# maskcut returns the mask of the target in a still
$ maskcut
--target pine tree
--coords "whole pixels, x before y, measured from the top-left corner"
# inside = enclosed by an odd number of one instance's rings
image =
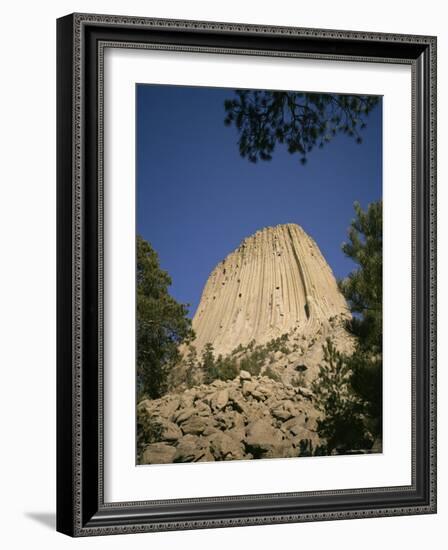
[[[350,325],[351,332],[357,336],[360,348],[373,353],[381,353],[382,347],[382,201],[369,204],[367,210],[363,211],[358,202],[354,204],[356,217],[352,222],[349,231],[349,242],[342,245],[342,249],[346,256],[353,260],[359,267],[340,282],[340,287],[349,304],[351,312],[355,315]]]
[[[215,362],[214,351],[213,345],[210,343],[206,343],[203,350],[202,355],[202,367],[204,374],[204,383],[209,384],[214,381],[217,377],[217,371]]]
[[[171,279],[167,272],[160,268],[158,256],[149,244],[141,237],[137,235],[137,245],[136,249],[137,263],[136,283],[137,291],[137,388],[139,396],[146,395],[151,398],[158,398],[166,392],[169,369],[179,358],[178,347],[180,343],[192,339],[194,335],[191,326],[191,322],[187,315],[187,306],[179,303],[169,295],[168,289],[171,284]]]
[[[362,143],[361,131],[366,125],[367,116],[378,103],[378,98],[373,96],[329,94],[309,93],[285,91],[236,90],[236,97],[225,101],[226,116],[224,121],[226,125],[234,124],[239,134],[239,150],[242,157],[254,162],[261,160],[270,160],[277,144],[285,144],[289,153],[299,155],[301,164],[305,164],[308,155],[316,146],[321,148],[337,134],[342,133],[354,138],[357,143]]]
[[[320,436],[326,439],[329,453],[336,448],[339,453],[349,451],[370,449],[375,442],[379,443],[382,437],[382,203],[378,202],[369,205],[365,212],[357,202],[354,206],[356,217],[352,222],[349,231],[349,242],[343,244],[342,248],[345,254],[356,263],[357,267],[339,284],[351,310],[352,318],[347,324],[347,328],[355,338],[355,349],[351,355],[338,352],[330,340],[323,346],[324,358],[312,387],[315,394],[315,405],[324,414],[318,422],[318,431]]]
[[[196,349],[194,345],[190,344],[188,348],[188,352],[187,356],[185,360],[185,382],[188,388],[195,386],[196,377],[196,373],[198,365],[198,360],[197,353]]]
[[[340,288],[347,300],[353,316],[347,328],[357,338],[354,354],[346,359],[351,372],[351,385],[354,391],[365,403],[365,411],[370,431],[377,439],[381,438],[382,426],[382,201],[368,204],[367,210],[363,211],[359,204],[355,203],[356,218],[352,221],[349,233],[349,242],[343,244],[343,252],[360,266],[340,283]]]
[[[318,421],[318,432],[321,437],[326,440],[327,452],[331,453],[335,448],[339,454],[347,451],[368,448],[372,443],[363,421],[363,400],[352,391],[351,380],[352,372],[346,357],[338,351],[329,337],[323,347],[324,357],[318,375],[312,384],[311,388],[315,396],[315,407],[324,414]]]

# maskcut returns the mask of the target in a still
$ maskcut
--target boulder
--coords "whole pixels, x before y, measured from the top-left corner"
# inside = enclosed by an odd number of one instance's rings
[[[261,391],[260,390],[258,386],[257,388],[251,391],[250,394],[252,397],[258,401],[265,401],[267,398],[267,394]]]
[[[172,446],[162,442],[160,443],[154,443],[147,446],[143,454],[141,464],[159,464],[172,463],[176,454],[176,448]]]
[[[246,429],[246,435],[245,442],[246,446],[254,456],[259,456],[266,453],[282,443],[281,431],[275,429],[269,421],[268,419],[258,419],[248,425]]]
[[[246,424],[249,424],[254,421],[260,419],[266,418],[270,418],[270,411],[268,407],[261,401],[253,400],[248,403],[248,406],[244,417],[246,420]]]
[[[162,429],[161,439],[165,441],[176,441],[183,436],[181,429],[174,423],[164,419],[159,419],[158,422]]]
[[[279,406],[275,407],[272,411],[272,415],[279,419],[284,421],[288,420],[292,418],[298,414],[300,410],[297,405],[290,400],[283,400]]]
[[[244,381],[242,388],[242,395],[246,397],[256,391],[257,383],[252,381]]]
[[[202,401],[197,401],[194,406],[195,412],[198,416],[210,416],[212,413],[210,406],[206,403]]]
[[[162,403],[159,409],[159,414],[163,417],[171,420],[180,405],[180,398],[177,394],[171,398],[169,398]]]
[[[214,420],[219,428],[223,430],[227,430],[235,428],[243,428],[245,424],[243,416],[235,411],[232,410],[228,411],[222,411],[214,416]]]
[[[234,439],[238,441],[242,442],[245,440],[246,434],[245,426],[243,425],[244,426],[236,427],[236,426],[226,433],[230,433],[228,434]]]
[[[232,437],[232,433],[222,432],[218,432],[209,437],[210,444],[210,450],[215,460],[229,460],[242,459],[245,455],[243,446],[240,439]]]
[[[184,434],[192,434],[197,435],[202,434],[207,427],[211,424],[210,420],[206,417],[202,417],[194,415],[187,420],[181,424],[181,429]]]
[[[195,395],[191,393],[187,393],[188,390],[182,394],[180,400],[180,404],[179,408],[182,409],[188,409],[193,407]]]
[[[272,446],[263,456],[263,458],[291,458],[299,456],[298,451],[291,441],[286,440]]]
[[[306,416],[302,414],[302,415],[294,417],[288,420],[281,425],[281,431],[287,434],[289,433],[293,436],[297,436],[302,433],[306,434],[309,431],[306,426]]]
[[[283,406],[275,408],[271,411],[272,415],[273,416],[278,419],[284,421],[289,419],[293,416],[290,411],[286,410]]]
[[[241,393],[235,390],[230,390],[229,393],[229,401],[233,409],[241,413],[246,414],[248,407],[246,400],[243,397]]]
[[[204,437],[208,436],[219,431],[219,429],[213,425],[212,424],[208,424],[210,425],[207,425],[201,435]]]
[[[175,450],[175,454],[172,462],[193,462],[198,461],[206,457],[210,456],[213,458],[209,451],[208,441],[193,435],[189,434],[183,437],[179,440]]]
[[[244,381],[247,380],[251,380],[252,377],[250,373],[244,370],[241,370],[239,374],[240,380]]]
[[[273,387],[271,383],[270,384],[271,380],[266,377],[262,376],[261,377],[257,377],[256,381],[257,383],[257,390],[262,392],[271,394],[273,391]]]
[[[229,400],[229,392],[227,389],[223,389],[213,394],[210,400],[210,406],[214,412],[219,411],[225,408]]]
[[[177,424],[181,424],[187,420],[193,415],[196,413],[196,409],[194,407],[190,407],[190,408],[183,409],[179,411],[175,416],[174,414],[174,420]]]

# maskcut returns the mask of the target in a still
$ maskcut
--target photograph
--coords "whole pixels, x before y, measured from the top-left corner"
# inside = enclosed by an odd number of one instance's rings
[[[377,19],[378,29],[365,30],[362,17],[355,26],[294,19],[264,24],[241,6],[240,20],[146,16],[72,12],[57,19],[57,409],[57,532],[76,537],[201,530],[293,523],[310,524],[313,542],[325,523],[339,523],[345,534],[345,520],[437,514],[437,268],[436,163],[437,133],[437,36],[421,27],[403,29],[402,17]]]
[[[353,95],[315,91],[248,89],[136,83],[136,157],[135,299],[136,465],[313,457],[383,453],[383,225],[382,221],[383,177],[383,96]]]
[[[6,2],[3,14],[2,158],[1,307],[3,315],[1,357],[5,377],[2,386],[2,547],[10,550],[272,550],[285,543],[314,550],[387,550],[396,542],[405,550],[440,550],[447,537],[448,513],[448,437],[443,436],[448,415],[448,339],[442,336],[448,329],[448,214],[448,184],[436,185],[448,179],[448,133],[443,132],[448,113],[448,36],[445,4],[432,0],[418,6],[379,0],[369,8],[354,0],[309,2],[134,0],[34,2]]]

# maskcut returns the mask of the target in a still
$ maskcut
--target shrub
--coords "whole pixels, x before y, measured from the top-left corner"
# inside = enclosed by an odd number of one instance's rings
[[[351,383],[351,371],[343,355],[337,351],[331,340],[327,339],[326,344],[323,345],[324,359],[319,369],[318,377],[314,380],[311,388],[315,396],[315,404],[317,409],[324,414],[318,421],[318,434],[327,441],[328,453],[336,449],[340,454],[350,450],[369,449],[373,442],[371,436],[365,429],[364,414],[364,403],[353,390]]]
[[[306,379],[305,372],[299,372],[298,374],[291,379],[291,384],[296,387],[306,387],[307,385]]]
[[[265,347],[267,351],[272,352],[280,351],[285,354],[289,352],[288,347],[287,349],[286,343],[289,339],[289,335],[285,333],[279,337],[273,339],[267,343]]]
[[[217,375],[216,378],[222,380],[232,380],[238,375],[239,371],[236,359],[229,357],[224,358],[220,355],[216,362],[216,371]]]
[[[231,355],[236,355],[244,351],[245,349],[243,345],[241,344],[240,343],[237,347],[232,350]]]
[[[213,346],[210,344],[206,344],[202,356],[202,367],[204,371],[204,383],[209,384],[218,379],[221,380],[227,380],[234,379],[237,375],[239,371],[236,358],[231,355],[226,357],[219,356],[215,360]]]
[[[255,348],[256,344],[256,343],[255,339],[252,339],[246,347],[247,350],[251,351]]]
[[[266,359],[268,352],[264,347],[256,347],[253,352],[241,359],[239,365],[240,369],[248,372],[252,375],[255,376],[259,375]]]
[[[264,375],[273,380],[277,382],[281,381],[281,379],[280,375],[269,366],[268,366],[263,373]]]

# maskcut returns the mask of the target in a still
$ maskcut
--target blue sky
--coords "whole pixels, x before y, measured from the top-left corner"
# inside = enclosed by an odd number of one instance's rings
[[[137,90],[137,232],[150,243],[159,255],[161,267],[169,272],[173,282],[170,292],[179,302],[191,304],[190,315],[194,314],[204,285],[212,269],[246,237],[263,227],[286,223],[298,223],[315,239],[337,278],[345,277],[355,266],[341,251],[353,213],[353,201],[359,201],[363,207],[382,197],[382,118],[381,101],[369,115],[361,144],[344,135],[338,135],[322,149],[315,149],[309,154],[307,164],[302,166],[297,155],[288,154],[285,147],[277,146],[271,161],[254,164],[240,157],[237,144],[238,134],[234,126],[224,127],[224,100],[234,96],[234,89],[189,87],[139,84]]]

